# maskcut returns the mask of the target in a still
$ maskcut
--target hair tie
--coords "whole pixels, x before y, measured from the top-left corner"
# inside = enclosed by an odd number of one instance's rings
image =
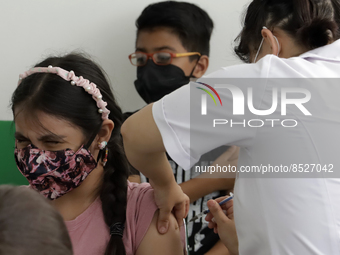
[[[112,225],[111,225],[110,229],[110,233],[111,237],[113,235],[117,235],[123,237],[123,234],[125,226],[124,224],[120,222],[117,222]]]

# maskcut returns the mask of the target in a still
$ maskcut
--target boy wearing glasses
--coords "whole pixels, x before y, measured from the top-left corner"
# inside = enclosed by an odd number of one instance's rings
[[[206,72],[209,62],[209,43],[213,27],[213,22],[205,11],[190,3],[168,1],[152,4],[146,7],[136,21],[137,30],[136,51],[129,56],[131,63],[137,67],[137,79],[135,83],[136,90],[147,104],[157,101],[169,93],[184,85],[189,83],[190,78],[199,78]]]
[[[209,43],[213,27],[213,22],[206,12],[194,4],[183,2],[166,1],[153,4],[146,7],[136,21],[137,31],[136,48],[135,52],[129,55],[130,62],[137,67],[137,78],[135,82],[135,89],[147,104],[157,101],[180,87],[189,83],[190,78],[200,78],[206,72],[209,62]],[[234,179],[207,179],[193,178],[200,174],[193,170],[185,171],[168,157],[173,170],[176,181],[180,184],[183,190],[190,198],[191,203],[188,220],[207,208],[205,203],[210,199],[223,195],[220,191],[228,187],[233,188]],[[204,218],[188,224],[188,242],[190,255],[229,254],[227,250],[214,232],[207,227],[207,223]],[[141,175],[141,182],[147,181],[145,176]],[[133,113],[125,113],[126,119]],[[202,163],[208,165],[212,162],[207,161]]]

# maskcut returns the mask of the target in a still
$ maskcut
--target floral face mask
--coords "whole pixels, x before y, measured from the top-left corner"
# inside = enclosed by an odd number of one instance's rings
[[[70,149],[68,149],[57,151],[43,151],[31,144],[26,147],[21,149],[15,149],[15,158],[18,169],[26,178],[33,189],[38,191],[47,198],[53,200],[58,198],[69,192],[80,185],[85,179],[97,166],[97,162],[89,151],[83,146],[76,152]]]

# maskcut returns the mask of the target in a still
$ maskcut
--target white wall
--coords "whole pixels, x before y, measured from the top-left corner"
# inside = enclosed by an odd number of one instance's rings
[[[92,55],[95,60],[100,63],[110,78],[116,96],[124,111],[135,110],[144,105],[134,88],[133,82],[135,78],[135,68],[128,62],[128,55],[134,51],[134,46],[136,29],[134,23],[143,8],[158,0],[40,0],[0,0],[0,29],[1,33],[0,48],[0,58],[1,64],[0,75],[1,79],[0,88],[0,120],[12,120],[11,112],[9,109],[10,97],[16,86],[19,74],[25,71],[37,62],[51,54],[62,54],[77,49],[81,49]],[[188,0],[206,10],[214,21],[215,27],[211,42],[211,64],[207,73],[214,71],[220,67],[240,63],[232,52],[232,42],[240,30],[241,26],[240,22],[242,13],[249,0],[198,0],[194,1]]]

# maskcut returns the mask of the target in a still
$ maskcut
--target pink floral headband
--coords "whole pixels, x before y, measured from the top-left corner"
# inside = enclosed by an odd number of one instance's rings
[[[110,111],[106,108],[107,104],[107,102],[102,101],[102,96],[99,89],[98,90],[97,85],[84,78],[81,76],[79,77],[75,76],[74,72],[72,71],[69,72],[59,67],[52,67],[51,65],[47,67],[38,67],[32,68],[19,76],[18,86],[20,84],[23,79],[35,73],[52,73],[56,74],[62,78],[67,81],[71,81],[71,85],[76,85],[85,89],[85,91],[89,93],[96,102],[98,108],[99,108],[98,112],[102,114],[102,118],[103,120],[108,119],[108,118]]]

